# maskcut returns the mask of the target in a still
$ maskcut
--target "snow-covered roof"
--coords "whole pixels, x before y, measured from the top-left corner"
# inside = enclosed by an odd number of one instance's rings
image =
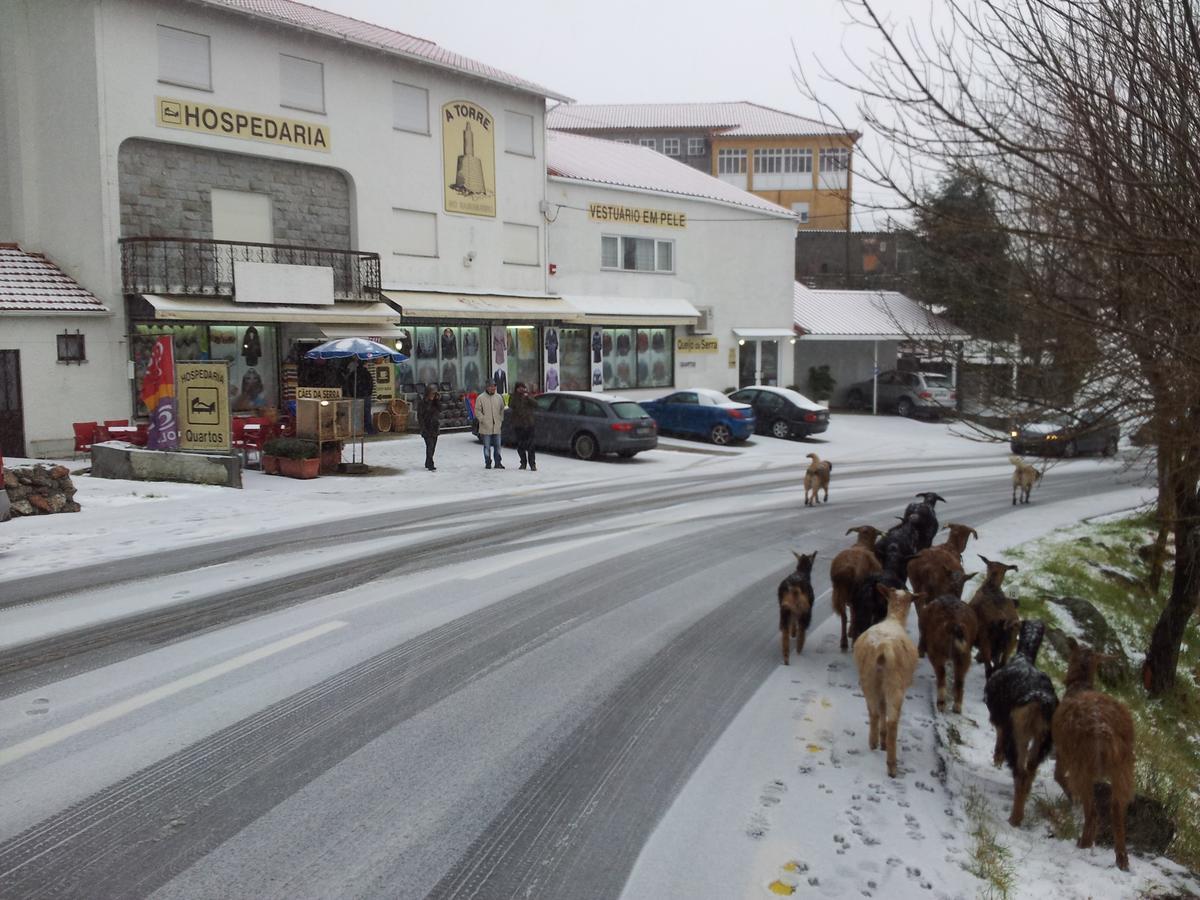
[[[291,0],[197,0],[207,5],[240,12],[248,15],[380,50],[544,97],[564,101],[570,99],[534,83],[448,50],[431,41]]]
[[[797,282],[794,286],[793,315],[796,328],[804,336],[829,339],[848,339],[853,338],[899,340],[911,339],[966,340],[969,336],[947,321],[929,312],[907,296],[895,291],[845,290],[813,290]]]
[[[645,147],[566,133],[546,131],[547,173],[553,177],[713,201],[754,210],[768,215],[795,219],[793,212]]]
[[[23,251],[16,244],[0,244],[0,313],[107,313],[108,310],[98,298],[85,289],[42,255]]]
[[[567,104],[557,106],[547,112],[546,128],[568,131],[607,131],[617,129],[700,129],[726,136],[817,136],[855,134],[840,127],[746,101],[730,102],[643,104]]]

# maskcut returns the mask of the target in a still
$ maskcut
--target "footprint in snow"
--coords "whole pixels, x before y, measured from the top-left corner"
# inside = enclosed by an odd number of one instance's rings
[[[48,713],[50,700],[47,698],[37,698],[32,701],[33,707],[26,710],[26,714],[31,716],[44,715]]]

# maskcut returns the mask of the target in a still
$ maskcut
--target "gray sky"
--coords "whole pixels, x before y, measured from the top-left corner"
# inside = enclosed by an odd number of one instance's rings
[[[820,111],[797,90],[792,77],[796,64],[792,43],[814,82],[820,74],[814,56],[848,79],[854,75],[845,53],[864,63],[875,40],[863,27],[851,25],[840,0],[733,0],[683,3],[678,0],[609,0],[603,4],[547,0],[308,0],[311,4],[431,40],[444,47],[528,79],[582,102],[681,102],[747,100],[803,115],[820,117]],[[932,0],[877,0],[897,24],[914,20],[924,28]],[[852,95],[829,85],[821,93],[848,125],[862,130]],[[857,181],[855,200],[879,197],[870,185]],[[855,227],[873,227],[871,216],[863,214]]]

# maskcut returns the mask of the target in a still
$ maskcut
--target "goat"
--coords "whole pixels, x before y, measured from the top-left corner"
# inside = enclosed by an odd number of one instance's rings
[[[918,622],[919,630],[918,655],[923,658],[927,652],[937,680],[937,709],[945,711],[945,666],[950,661],[954,664],[955,687],[954,712],[961,713],[964,680],[971,661],[971,651],[977,641],[978,621],[974,610],[960,599],[964,584],[978,573],[967,574],[960,572],[953,577],[952,590],[927,603],[918,605]]]
[[[778,588],[779,624],[783,661],[785,665],[789,665],[789,652],[791,639],[795,640],[797,656],[801,653],[805,642],[806,632],[811,622],[814,597],[811,581],[812,565],[817,555],[815,551],[809,555],[793,554],[797,560],[796,570],[781,581]]]
[[[887,619],[866,630],[854,645],[854,656],[869,715],[869,748],[875,751],[882,742],[886,750],[887,768],[890,778],[897,775],[896,746],[899,721],[905,693],[912,682],[917,664],[916,648],[907,632],[908,612],[915,598],[911,593],[878,585],[875,590],[887,601],[888,610]]]
[[[971,535],[978,539],[977,531],[969,526],[953,523],[945,527],[951,532],[946,542],[921,550],[909,564],[907,574],[913,590],[937,598],[950,592],[961,598],[961,593],[955,593],[954,576],[963,572],[961,558]]]
[[[1040,620],[1026,619],[1021,623],[1017,649],[1011,661],[986,681],[984,694],[990,720],[997,732],[993,761],[997,767],[1006,761],[1013,775],[1014,797],[1009,823],[1016,828],[1023,822],[1024,808],[1039,766],[1053,747],[1051,724],[1059,701],[1053,683],[1047,675],[1036,668],[1036,660],[1045,632],[1045,623]]]
[[[849,528],[845,534],[857,533],[858,537],[856,544],[839,552],[832,561],[830,575],[832,588],[831,597],[834,612],[841,618],[841,633],[840,648],[844,651],[848,649],[847,630],[847,614],[851,606],[855,590],[860,582],[867,576],[880,571],[882,567],[873,550],[880,533],[874,526],[865,525]]]
[[[851,596],[849,635],[851,644],[855,643],[860,635],[887,617],[887,597],[879,593],[879,587],[906,590],[906,581],[901,573],[903,558],[893,553],[879,571],[872,572],[864,576],[857,584]]]
[[[937,501],[946,502],[944,498],[934,492],[919,492],[915,496],[922,498],[921,502],[908,503],[903,515],[906,520],[915,516],[914,524],[917,532],[917,551],[931,546],[934,537],[939,529],[938,519],[934,511]]]
[[[1085,849],[1094,845],[1099,824],[1093,791],[1096,782],[1107,780],[1111,785],[1111,818],[1117,867],[1127,872],[1129,867],[1126,845],[1125,814],[1134,792],[1134,724],[1129,710],[1124,704],[1094,688],[1095,672],[1105,657],[1069,638],[1070,657],[1064,683],[1064,695],[1053,716],[1051,731],[1056,750],[1054,778],[1069,798],[1083,804],[1084,824],[1077,846]]]
[[[915,517],[898,517],[901,523],[892,527],[875,543],[875,553],[880,563],[886,567],[890,558],[895,560],[896,571],[901,578],[902,583],[907,581],[907,563],[918,552],[917,541],[918,535],[915,524]]]
[[[1014,467],[1012,478],[1012,505],[1018,505],[1018,490],[1020,491],[1022,504],[1028,504],[1031,490],[1044,474],[1033,466],[1023,461],[1019,456],[1009,455],[1009,461]]]
[[[832,467],[832,463],[828,461],[822,461],[816,453],[810,453],[805,455],[812,461],[806,470],[804,478],[805,506],[815,505],[818,501],[817,497],[818,491],[823,489],[824,495],[824,502],[828,502],[828,491]]]
[[[1017,566],[991,561],[980,555],[987,567],[985,581],[973,594],[970,605],[974,609],[979,622],[977,641],[979,650],[977,661],[983,662],[985,669],[985,678],[990,679],[994,671],[1008,662],[1019,630],[1018,601],[1003,594],[1002,583],[1006,572],[1019,570]]]

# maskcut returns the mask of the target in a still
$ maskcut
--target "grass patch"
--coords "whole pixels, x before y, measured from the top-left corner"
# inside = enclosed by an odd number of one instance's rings
[[[1146,587],[1150,568],[1137,551],[1154,540],[1155,526],[1150,516],[1140,515],[1117,520],[1080,525],[1008,551],[1004,559],[1019,563],[1021,570],[1009,576],[1005,585],[1020,599],[1022,616],[1040,618],[1074,636],[1079,631],[1069,611],[1049,601],[1048,597],[1071,596],[1091,601],[1113,628],[1128,659],[1133,677],[1123,684],[1101,687],[1129,706],[1136,724],[1136,790],[1163,803],[1173,816],[1177,830],[1166,856],[1195,872],[1200,870],[1200,791],[1197,787],[1200,757],[1200,641],[1195,616],[1190,622],[1181,648],[1176,687],[1169,695],[1153,700],[1146,695],[1137,677],[1154,627],[1169,594],[1173,570],[1169,558],[1160,591],[1155,595]],[[1061,689],[1066,660],[1057,655],[1048,639],[1038,662]],[[1034,799],[1035,809],[1049,821],[1056,834],[1064,812],[1056,801]]]
[[[970,823],[970,861],[966,870],[986,883],[979,895],[986,900],[1007,900],[1015,886],[1016,870],[1010,850],[999,841],[989,813],[987,800],[977,788],[967,787],[965,793],[965,812]]]
[[[1038,792],[1031,796],[1032,810],[1036,818],[1046,822],[1053,835],[1056,839],[1074,841],[1079,837],[1079,826],[1076,820],[1071,801],[1061,793],[1053,795]]]

